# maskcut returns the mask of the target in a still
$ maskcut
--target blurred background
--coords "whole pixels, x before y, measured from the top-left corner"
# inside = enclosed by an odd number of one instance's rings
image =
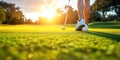
[[[78,0],[70,0],[70,6],[67,5],[68,1],[69,0],[34,0],[36,1],[30,0],[0,0],[0,24],[63,24],[64,22],[67,10],[67,8],[69,8],[68,13],[68,17],[67,24],[76,24],[78,19],[77,1]],[[120,0],[91,0],[90,2],[91,6],[91,10],[90,14],[89,23],[94,22],[107,22],[112,21],[116,22],[120,21]]]

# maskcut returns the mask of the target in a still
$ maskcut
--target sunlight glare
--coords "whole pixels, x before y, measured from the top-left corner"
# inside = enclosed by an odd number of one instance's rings
[[[31,19],[32,21],[33,22],[34,22],[39,19],[37,18],[42,15],[39,14],[41,13],[24,13],[24,14],[26,18],[27,19]]]
[[[42,14],[42,16],[46,17],[48,20],[52,20],[54,18],[55,14],[55,10],[51,8],[52,9],[49,9],[45,10]]]
[[[39,7],[40,12],[39,10],[39,12],[27,13],[25,15],[28,20],[29,18],[32,19],[33,23],[34,22],[40,18],[38,17],[44,17],[48,20],[50,21],[54,19],[55,16],[59,15],[59,16],[61,15],[57,14],[56,13],[57,8],[62,8],[64,6],[65,2],[66,1],[62,2],[61,0],[54,0],[49,4],[44,4]],[[46,1],[47,1],[48,0],[46,0]],[[62,3],[62,4],[61,5],[61,3]]]

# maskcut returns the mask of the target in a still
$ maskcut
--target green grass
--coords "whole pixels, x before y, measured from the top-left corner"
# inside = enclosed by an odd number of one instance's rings
[[[79,32],[74,30],[75,25],[73,24],[67,25],[66,31],[61,29],[61,25],[0,25],[0,60],[119,60],[120,58],[120,27],[120,23],[93,23],[89,25],[89,31],[87,32]]]

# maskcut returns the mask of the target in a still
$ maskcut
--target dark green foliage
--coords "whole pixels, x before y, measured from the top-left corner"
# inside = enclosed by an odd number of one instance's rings
[[[5,16],[6,18],[3,22],[3,24],[23,24],[24,22],[24,16],[22,12],[21,10],[20,12],[20,8],[15,6],[15,4],[9,3],[2,1],[0,1],[0,6],[6,10],[4,10],[5,12]]]
[[[91,11],[89,21],[90,22],[100,21],[99,22],[103,20],[100,18],[102,18],[100,13],[97,11]]]
[[[5,13],[4,8],[0,7],[0,25],[4,20],[5,22],[6,16],[5,18]]]
[[[108,21],[113,21],[117,20],[117,15],[108,15],[106,19]]]
[[[107,12],[111,11],[116,13],[117,17],[115,17],[117,21],[118,20],[119,22],[120,18],[120,0],[96,0],[94,4],[92,6],[92,10],[95,11],[97,10],[98,11],[102,13],[102,20],[105,21],[106,21],[106,18]]]
[[[119,22],[120,18],[120,0],[110,0],[111,3],[108,5],[110,5],[110,9],[116,10],[115,11],[115,12],[117,15],[117,19]]]

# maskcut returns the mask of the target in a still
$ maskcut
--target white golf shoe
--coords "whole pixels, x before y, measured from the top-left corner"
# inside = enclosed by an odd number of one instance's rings
[[[86,25],[84,19],[82,19],[78,21],[77,20],[76,31],[88,31],[88,28],[87,23]]]

